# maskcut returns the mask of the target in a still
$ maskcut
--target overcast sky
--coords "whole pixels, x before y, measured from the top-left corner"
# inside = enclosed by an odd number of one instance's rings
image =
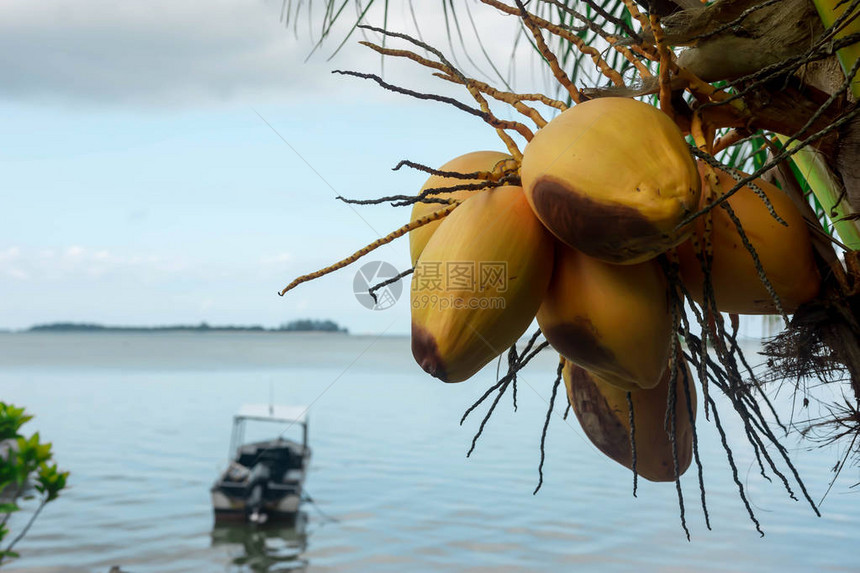
[[[407,170],[392,172],[390,168],[404,157],[437,166],[458,155],[478,149],[503,149],[495,134],[479,120],[440,103],[419,101],[388,93],[366,81],[329,74],[337,67],[378,73],[381,59],[352,40],[333,61],[326,60],[346,33],[340,26],[321,50],[305,62],[312,44],[307,15],[301,16],[296,34],[281,22],[281,2],[257,0],[115,1],[7,0],[0,7],[0,176],[2,180],[0,234],[0,328],[24,328],[37,323],[68,321],[144,325],[208,322],[273,326],[298,318],[330,318],[357,332],[409,332],[408,305],[405,300],[386,311],[368,311],[352,296],[354,267],[299,287],[282,299],[274,293],[295,277],[333,262],[406,222],[410,212],[386,207],[351,207],[335,201],[336,194],[364,198],[417,191],[426,177]],[[488,51],[497,61],[508,61],[513,21],[471,4]],[[408,87],[463,96],[413,63],[386,62],[385,79]],[[444,49],[448,47],[441,16],[428,1],[417,14],[424,38]],[[368,260],[387,260],[400,269],[408,268],[408,242],[404,239],[371,255]],[[415,33],[405,2],[394,2],[388,27]],[[525,68],[517,72],[522,82],[538,88],[543,72]],[[381,12],[370,11],[364,21],[381,26]]]

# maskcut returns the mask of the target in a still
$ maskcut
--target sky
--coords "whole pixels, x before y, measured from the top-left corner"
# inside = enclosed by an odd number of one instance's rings
[[[121,325],[208,324],[259,324],[270,328],[301,318],[332,319],[354,332],[403,334],[409,332],[408,290],[395,307],[379,311],[365,309],[352,294],[356,265],[301,286],[281,298],[275,293],[297,276],[331,264],[409,221],[409,208],[346,205],[334,199],[338,195],[361,198],[418,192],[426,177],[412,170],[390,170],[402,158],[438,166],[458,155],[480,149],[505,150],[493,131],[478,119],[446,105],[389,93],[364,80],[330,74],[334,68],[380,73],[380,58],[351,39],[333,59],[328,58],[346,34],[352,13],[308,59],[321,19],[300,14],[297,29],[283,25],[280,0],[130,1],[5,0],[0,8],[0,249],[0,329],[23,329],[35,324],[64,321]],[[385,61],[385,80],[415,89],[468,98],[412,62]],[[514,20],[485,10],[475,19],[488,53],[497,61],[509,60]],[[424,39],[450,52],[441,15],[429,1],[416,13]],[[384,260],[402,271],[409,267],[407,238],[369,254],[366,261]],[[415,33],[404,1],[391,8],[389,28]],[[546,72],[524,67],[515,71],[522,85],[540,89]],[[369,10],[364,22],[382,25],[382,10]]]

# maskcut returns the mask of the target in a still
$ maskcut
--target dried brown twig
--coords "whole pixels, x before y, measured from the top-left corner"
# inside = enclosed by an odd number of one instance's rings
[[[295,279],[278,293],[281,297],[300,284],[316,279],[347,266],[376,249],[400,237],[413,230],[440,219],[451,213],[459,204],[458,202],[413,221],[357,251],[348,257],[328,267],[306,275],[301,276]]]

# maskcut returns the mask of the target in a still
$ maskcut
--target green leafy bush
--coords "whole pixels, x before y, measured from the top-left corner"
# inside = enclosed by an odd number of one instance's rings
[[[33,417],[26,414],[23,409],[0,401],[0,566],[5,560],[19,556],[13,548],[26,534],[46,504],[56,499],[61,490],[65,488],[69,472],[61,472],[55,464],[51,464],[53,456],[51,443],[41,443],[39,434],[35,433],[28,438],[20,434],[20,428]],[[26,524],[7,544],[11,531],[7,525],[13,513],[22,511],[19,501],[33,498],[39,497],[39,502]],[[38,496],[33,495],[31,490],[35,490]]]

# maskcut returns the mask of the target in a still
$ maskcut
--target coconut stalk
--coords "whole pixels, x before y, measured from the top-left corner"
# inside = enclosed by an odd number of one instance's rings
[[[860,222],[857,218],[857,214],[845,198],[842,186],[828,167],[825,159],[820,152],[811,146],[807,146],[793,155],[791,159],[808,184],[810,189],[826,212],[843,243],[851,250],[860,250]],[[776,135],[777,139],[783,144],[790,139],[783,135]],[[794,148],[799,144],[795,141],[788,144],[789,150]]]
[[[825,28],[830,28],[836,21],[844,16],[847,10],[857,11],[856,2],[850,2],[843,0],[812,0],[821,21]],[[855,43],[837,50],[837,56],[843,71],[847,75],[860,55],[860,44]],[[857,18],[858,14],[853,14],[854,19],[850,19],[835,35],[835,39],[839,39],[854,33],[860,32],[860,18]],[[851,83],[850,89],[855,100],[860,99],[860,80],[856,76]]]

